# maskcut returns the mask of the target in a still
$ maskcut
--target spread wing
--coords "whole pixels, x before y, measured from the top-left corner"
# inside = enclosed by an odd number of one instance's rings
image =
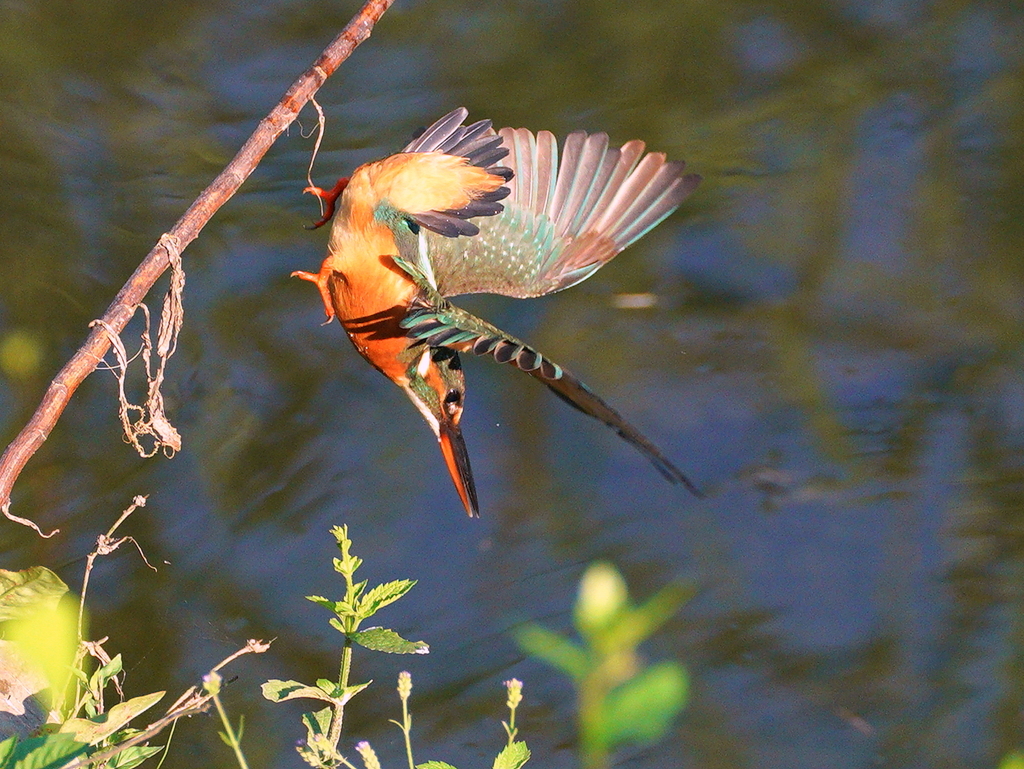
[[[462,154],[497,137],[501,144],[486,145],[504,165],[514,173],[500,211],[471,220],[480,232],[468,238],[450,237],[461,233],[432,228],[419,239],[402,238],[404,256],[434,278],[437,289],[445,296],[472,293],[495,293],[518,297],[541,296],[581,282],[671,214],[700,182],[700,176],[684,173],[685,163],[668,161],[663,153],[644,153],[645,143],[635,139],[618,148],[609,147],[608,135],[574,132],[567,137],[560,151],[552,133],[503,128],[496,135],[487,120],[463,127],[467,111],[461,108],[440,119],[406,147],[405,151]]]

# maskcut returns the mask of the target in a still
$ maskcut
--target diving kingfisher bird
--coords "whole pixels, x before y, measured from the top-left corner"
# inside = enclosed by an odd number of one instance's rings
[[[360,355],[405,391],[437,437],[446,465],[468,515],[478,517],[478,498],[460,425],[465,399],[465,380],[459,353],[490,356],[530,374],[575,408],[603,422],[644,454],[664,477],[701,496],[694,484],[651,442],[576,377],[527,344],[448,302],[448,297],[471,293],[492,293],[522,298],[542,296],[580,283],[671,214],[701,181],[698,175],[684,173],[685,163],[667,161],[664,153],[645,153],[645,143],[636,139],[614,149],[605,133],[570,132],[560,148],[551,132],[504,128],[496,132],[488,119],[465,125],[469,111],[459,107],[423,131],[399,153],[361,166],[330,190],[306,188],[327,202],[325,215],[314,227],[327,223],[337,208],[326,257],[318,273],[291,273],[317,285],[329,320],[337,317]]]

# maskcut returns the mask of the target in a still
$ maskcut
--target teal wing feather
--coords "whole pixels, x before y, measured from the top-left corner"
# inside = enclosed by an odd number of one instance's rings
[[[646,456],[663,476],[672,482],[681,484],[698,496],[702,495],[689,478],[668,459],[661,450],[574,375],[527,344],[468,312],[451,304],[436,290],[427,276],[415,265],[401,258],[395,258],[396,264],[410,275],[421,289],[411,304],[401,324],[411,341],[432,348],[444,348],[491,357],[499,363],[508,363],[538,379],[568,404],[607,425]]]

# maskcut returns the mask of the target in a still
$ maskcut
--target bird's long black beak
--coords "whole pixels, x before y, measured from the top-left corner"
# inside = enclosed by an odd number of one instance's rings
[[[450,474],[467,512],[470,517],[479,517],[477,494],[471,469],[469,456],[459,425],[451,421],[442,419],[439,424],[438,438],[440,447]]]

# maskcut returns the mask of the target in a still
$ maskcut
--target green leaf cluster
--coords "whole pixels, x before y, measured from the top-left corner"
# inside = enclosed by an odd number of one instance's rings
[[[616,747],[626,743],[650,744],[662,738],[685,704],[688,690],[688,677],[682,665],[672,660],[645,667],[637,648],[672,617],[689,598],[693,590],[680,583],[671,583],[638,607],[630,602],[625,581],[612,564],[595,563],[583,575],[574,612],[574,624],[581,641],[571,640],[538,625],[528,624],[517,632],[517,641],[524,650],[568,675],[577,687],[580,740],[585,765],[589,767],[607,767],[610,754]]]
[[[76,740],[72,734],[63,734],[59,733],[19,740],[18,736],[13,736],[0,743],[0,769],[57,769],[77,757],[85,755],[89,748],[88,744]]]
[[[351,541],[348,536],[348,526],[334,526],[331,531],[342,554],[333,560],[335,571],[343,576],[346,586],[345,596],[341,600],[335,601],[319,596],[307,596],[307,599],[336,614],[330,621],[330,625],[346,636],[346,640],[375,651],[404,654],[413,653],[429,653],[427,643],[406,641],[394,631],[381,628],[373,628],[363,631],[358,631],[360,624],[371,617],[382,608],[400,599],[417,583],[413,580],[397,580],[378,585],[366,592],[367,581],[355,582],[355,573],[364,561],[351,553]]]
[[[326,704],[321,709],[303,714],[302,721],[306,730],[306,740],[297,749],[301,757],[313,767],[331,767],[347,763],[338,750],[345,707],[352,698],[372,683],[349,684],[353,646],[357,645],[370,650],[394,654],[424,654],[429,652],[429,646],[421,641],[409,641],[393,630],[381,627],[359,629],[362,624],[384,607],[402,598],[417,583],[412,580],[397,580],[381,584],[367,590],[368,581],[357,581],[355,576],[363,561],[351,552],[352,543],[346,526],[334,526],[331,531],[342,556],[333,560],[334,568],[345,580],[345,594],[340,600],[334,600],[321,596],[306,596],[308,600],[335,614],[328,623],[345,636],[338,680],[320,679],[313,685],[291,680],[272,679],[262,685],[263,696],[274,702],[296,699],[311,699]]]
[[[357,645],[370,650],[394,654],[425,654],[430,650],[423,641],[408,641],[393,630],[381,627],[361,628],[362,623],[382,608],[402,598],[416,583],[411,580],[395,580],[367,589],[367,581],[356,581],[356,573],[363,561],[352,553],[347,526],[336,526],[331,531],[342,555],[334,560],[334,568],[345,580],[345,594],[340,600],[333,600],[320,596],[307,596],[309,600],[333,613],[329,624],[345,636],[338,680],[322,678],[312,685],[292,680],[271,679],[262,685],[263,697],[275,702],[297,699],[312,699],[324,706],[300,716],[307,736],[297,748],[299,755],[311,766],[326,769],[342,766],[355,769],[355,765],[343,756],[339,748],[346,704],[371,683],[349,684],[353,647]],[[516,741],[515,713],[522,700],[522,683],[515,679],[506,682],[510,720],[503,723],[508,740],[495,759],[493,769],[521,769],[531,755],[524,741]],[[402,720],[391,720],[403,733],[409,769],[456,769],[449,764],[438,761],[415,764],[411,742],[412,717],[409,708],[412,686],[411,674],[403,672],[398,675],[397,691],[402,704]],[[360,742],[355,746],[367,769],[381,769],[381,763],[370,743]]]
[[[122,657],[115,655],[90,673],[87,667],[90,657],[80,650],[74,605],[64,599],[69,593],[67,585],[51,571],[43,567],[33,567],[22,571],[0,570],[0,621],[4,622],[3,632],[9,646],[5,649],[30,670],[37,671],[47,684],[55,715],[67,716],[59,723],[46,726],[47,732],[29,737],[9,736],[0,743],[0,769],[56,769],[78,758],[86,758],[103,751],[107,758],[101,763],[109,769],[131,769],[162,750],[161,746],[135,745],[118,747],[139,731],[128,726],[131,720],[154,705],[165,695],[162,691],[119,702],[108,709],[104,706],[104,692],[122,672]],[[77,681],[77,694],[68,705],[62,707],[68,680]],[[92,648],[102,649],[97,642]]]

